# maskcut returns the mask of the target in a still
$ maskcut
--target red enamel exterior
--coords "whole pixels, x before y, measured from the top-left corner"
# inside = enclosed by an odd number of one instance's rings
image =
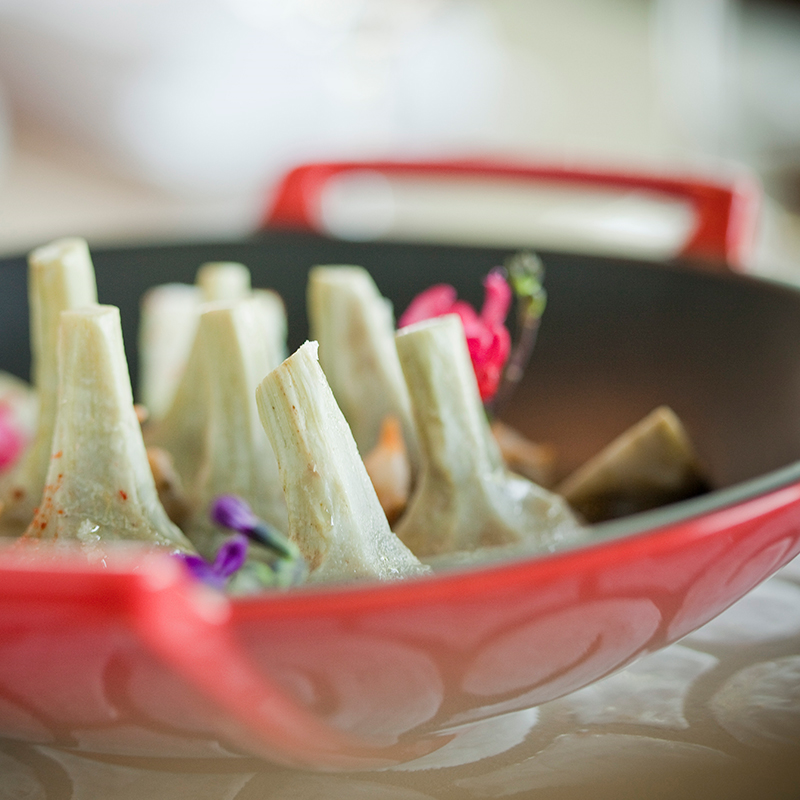
[[[133,755],[209,756],[217,743],[282,763],[319,769],[370,769],[410,760],[447,743],[449,727],[536,705],[574,690],[682,636],[711,619],[800,552],[800,483],[672,526],[549,556],[398,583],[328,587],[229,601],[190,581],[175,562],[152,557],[109,567],[86,568],[85,562],[43,563],[11,550],[0,556],[0,736]]]
[[[533,706],[573,691],[702,626],[800,552],[800,483],[791,483],[765,494],[660,528],[555,554],[394,583],[312,587],[248,599],[227,599],[193,582],[174,560],[150,556],[88,567],[85,560],[45,559],[15,548],[0,552],[0,736],[33,742],[55,743],[89,752],[147,756],[224,757],[227,752],[252,754],[285,764],[324,770],[367,769],[408,762],[449,742],[452,727]],[[685,198],[697,209],[698,226],[683,251],[716,267],[738,263],[748,243],[757,204],[751,185],[729,186],[644,176],[459,162],[411,164],[321,164],[298,168],[284,180],[268,220],[272,227],[314,228],[315,206],[327,178],[348,169],[376,169],[394,174],[463,175],[553,180],[647,189]]]
[[[278,186],[273,203],[264,219],[264,227],[317,231],[320,200],[326,184],[333,177],[348,171],[369,170],[392,176],[446,179],[456,177],[507,179],[536,183],[542,181],[580,185],[647,190],[687,201],[696,212],[696,226],[681,250],[682,256],[704,262],[716,268],[739,267],[751,246],[760,204],[760,190],[755,180],[749,176],[727,183],[707,181],[691,177],[682,178],[623,172],[568,168],[544,165],[524,165],[485,161],[373,161],[369,162],[329,162],[303,165],[290,171]]]

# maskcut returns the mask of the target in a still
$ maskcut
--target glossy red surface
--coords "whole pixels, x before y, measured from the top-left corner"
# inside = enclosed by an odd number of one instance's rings
[[[191,582],[173,561],[151,558],[91,569],[78,561],[53,564],[32,563],[11,550],[0,557],[0,736],[37,742],[54,742],[94,752],[135,755],[222,756],[227,748],[284,763],[322,769],[370,769],[411,760],[448,742],[448,727],[533,706],[575,690],[680,637],[714,617],[800,551],[800,483],[674,525],[557,554],[392,584],[337,586],[230,601]]]
[[[334,162],[303,165],[289,172],[280,184],[264,222],[266,227],[302,230],[319,230],[318,220],[321,195],[328,181],[339,174],[355,170],[370,170],[389,176],[437,178],[443,180],[456,177],[516,180],[534,184],[540,181],[568,184],[646,190],[685,200],[691,205],[697,216],[695,229],[682,248],[681,255],[701,260],[719,268],[740,266],[751,246],[760,204],[760,190],[754,179],[745,176],[729,183],[687,178],[659,176],[628,171],[608,171],[539,165],[502,163],[493,161],[436,161],[428,162],[375,161],[371,162]]]
[[[170,559],[130,557],[89,567],[80,559],[43,560],[13,549],[0,552],[0,736],[31,742],[54,743],[92,753],[199,758],[246,752],[282,763],[324,770],[376,768],[412,760],[447,743],[453,726],[533,706],[575,690],[679,638],[719,613],[800,552],[800,485],[796,468],[787,477],[746,495],[713,501],[705,513],[687,506],[667,522],[643,522],[636,533],[548,556],[527,558],[397,583],[326,586],[231,601],[195,583]],[[622,379],[634,375],[641,386],[673,391],[700,422],[712,397],[714,414],[702,429],[722,471],[728,468],[735,483],[796,461],[793,427],[796,355],[773,342],[774,320],[795,324],[798,300],[793,291],[754,290],[741,276],[697,282],[676,269],[560,262],[554,255],[549,264],[554,300],[549,322],[572,303],[583,326],[593,317],[585,298],[601,300],[598,315],[606,319],[611,302],[620,302],[618,338],[604,325],[602,341],[613,342],[614,359],[602,365],[602,382],[588,380],[589,367],[582,365],[582,394],[596,398],[600,412],[587,406],[583,417],[595,428],[619,410],[638,414],[639,397]],[[569,172],[567,179],[652,188],[696,200],[700,223],[685,251],[718,263],[735,258],[745,245],[754,207],[746,190],[676,181]],[[709,360],[686,372],[681,369],[698,348],[694,338],[688,351],[677,338],[666,355],[678,354],[678,371],[663,357],[654,375],[646,371],[652,359],[624,361],[622,346],[633,338],[663,345],[685,319],[710,326],[701,336],[734,348],[751,376],[763,365],[772,394],[731,383],[742,370],[724,367],[712,345]],[[135,303],[142,288],[126,282],[161,277],[161,256],[191,275],[200,261],[231,257],[232,244],[215,249],[201,246],[162,253],[124,251],[102,254],[114,303]],[[326,241],[277,239],[240,245],[233,257],[271,268],[289,253],[306,264],[372,256],[369,248],[343,255]],[[355,165],[317,165],[289,175],[271,218],[275,224],[307,226],[310,200],[330,172]],[[430,278],[449,254],[379,246],[385,276],[396,272],[404,282],[417,266]],[[766,308],[773,323],[763,335],[750,325],[745,348],[734,340],[735,326],[722,336],[718,329],[729,316],[729,302],[736,302],[738,319],[761,319]],[[567,357],[567,384],[551,383],[558,412],[574,397],[575,362],[588,346],[582,337]],[[287,264],[279,275],[283,295],[302,305],[302,282]],[[414,169],[497,174],[499,167],[432,164]],[[543,419],[532,392],[519,404],[518,419]],[[565,171],[509,168],[504,174],[551,178]],[[704,314],[690,314],[674,298],[701,299]],[[568,320],[554,326],[568,345],[576,326]],[[449,258],[460,276],[470,253],[459,251]],[[550,371],[543,357],[535,381],[540,389]],[[676,316],[652,315],[654,297]],[[786,399],[786,406],[758,405],[765,397]],[[652,332],[635,326],[652,318],[658,323]],[[547,337],[536,347],[538,356],[547,356]],[[779,411],[783,422],[776,439],[772,430]],[[631,292],[640,270],[644,289]],[[547,433],[563,430],[560,418]]]

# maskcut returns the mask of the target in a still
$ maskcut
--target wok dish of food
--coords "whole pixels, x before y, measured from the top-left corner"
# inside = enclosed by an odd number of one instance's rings
[[[224,758],[245,754],[316,769],[375,769],[412,761],[446,744],[466,725],[560,697],[682,637],[712,618],[800,552],[800,291],[709,266],[708,237],[673,264],[542,251],[548,301],[525,372],[496,407],[490,401],[501,382],[469,333],[517,353],[491,323],[498,296],[512,301],[496,267],[521,263],[512,250],[407,243],[345,242],[276,225],[299,220],[298,184],[289,182],[274,227],[247,241],[89,250],[81,240],[62,240],[0,265],[1,370],[34,383],[37,397],[6,374],[5,402],[26,440],[3,475],[0,517],[0,735],[103,754]],[[442,284],[451,286],[437,316],[419,312]],[[731,243],[728,216],[719,241]],[[135,410],[131,386],[148,410]]]

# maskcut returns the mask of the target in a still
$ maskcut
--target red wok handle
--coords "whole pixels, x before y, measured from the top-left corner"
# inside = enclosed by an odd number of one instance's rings
[[[162,669],[150,677],[151,682],[166,681],[167,690],[150,685],[137,689],[161,697],[164,691],[189,691],[187,703],[199,701],[212,734],[245,751],[291,767],[331,770],[380,769],[425,755],[449,741],[447,736],[432,737],[411,743],[380,746],[332,726],[273,684],[240,647],[230,629],[229,600],[198,585],[172,559],[151,555],[112,567],[88,566],[84,558],[63,556],[59,563],[21,558],[13,551],[0,553],[0,689],[26,704],[37,706],[26,695],[31,683],[18,677],[30,671],[38,675],[37,697],[58,697],[87,691],[80,676],[98,672],[97,659],[109,650],[109,643],[122,643],[120,659],[140,650],[155,656]],[[21,649],[15,644],[27,638],[32,641],[57,641],[70,658],[54,670],[40,648]],[[55,717],[51,721],[60,728],[70,728],[70,720]],[[77,620],[80,635],[75,636],[68,620]],[[95,699],[95,691],[84,699],[89,706]]]
[[[482,161],[365,161],[314,163],[300,166],[290,171],[279,184],[274,201],[264,220],[264,227],[311,231],[319,230],[318,211],[323,190],[331,178],[347,171],[368,170],[391,176],[450,178],[454,177],[501,178],[592,186],[638,189],[661,193],[690,203],[696,214],[696,226],[679,253],[683,257],[700,261],[717,268],[741,268],[751,248],[760,204],[760,188],[750,175],[728,183],[632,172],[619,172],[537,165],[527,165]]]

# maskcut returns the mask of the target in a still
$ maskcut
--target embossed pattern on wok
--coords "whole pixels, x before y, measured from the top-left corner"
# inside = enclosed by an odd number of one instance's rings
[[[323,768],[377,767],[411,759],[446,743],[448,726],[535,705],[571,691],[692,630],[714,616],[800,551],[800,414],[800,292],[736,276],[699,274],[681,267],[547,253],[549,305],[531,368],[505,417],[533,437],[555,444],[571,467],[658,404],[667,402],[683,417],[722,491],[605,528],[596,545],[391,585],[334,586],[217,603],[159,562],[101,573],[25,567],[6,554],[0,564],[0,728],[6,737],[65,744],[90,751],[135,754],[209,755],[245,751],[287,763]],[[121,305],[130,360],[135,366],[135,308],[144,287],[167,280],[191,280],[200,262],[224,259],[243,261],[252,269],[256,285],[274,285],[288,300],[292,345],[304,337],[303,295],[307,268],[316,263],[360,263],[372,270],[380,287],[401,309],[418,289],[437,281],[453,282],[468,300],[479,300],[481,276],[506,253],[490,249],[335,242],[310,235],[272,233],[250,242],[95,252],[100,301]],[[20,260],[2,266],[3,368],[25,371],[24,266]]]

